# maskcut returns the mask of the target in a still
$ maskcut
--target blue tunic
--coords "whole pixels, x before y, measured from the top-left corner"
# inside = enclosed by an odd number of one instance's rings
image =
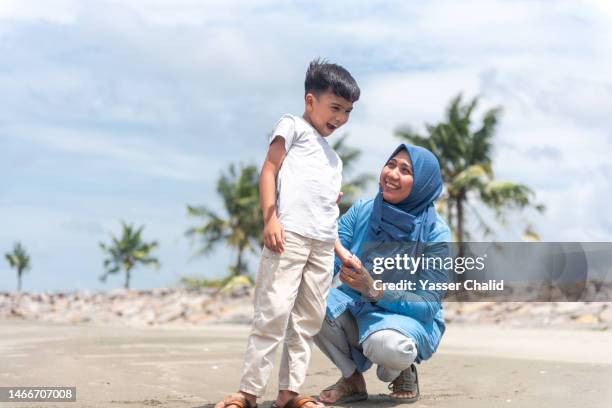
[[[417,362],[430,358],[437,348],[445,329],[442,306],[444,291],[422,290],[418,284],[414,291],[385,291],[385,295],[377,302],[373,303],[345,283],[337,288],[331,289],[327,301],[327,318],[334,320],[347,310],[355,317],[359,328],[359,340],[361,344],[371,333],[385,329],[392,329],[412,338],[416,342],[418,353]],[[354,254],[360,255],[368,230],[373,200],[359,200],[339,220],[338,232],[341,243]],[[438,214],[436,222],[426,236],[424,257],[449,257],[448,243],[451,239],[450,231],[445,221]],[[385,282],[398,282],[400,277],[411,280],[435,282],[446,282],[448,278],[445,270],[419,268],[415,275],[405,274],[396,274],[396,279],[385,279]],[[351,353],[360,373],[366,370],[373,364],[357,349],[352,348]],[[337,257],[333,275],[338,274],[342,265]]]

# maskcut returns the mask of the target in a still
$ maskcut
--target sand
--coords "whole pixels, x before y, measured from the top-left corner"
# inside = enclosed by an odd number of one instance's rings
[[[0,403],[0,407],[207,407],[237,387],[249,326],[213,324],[192,328],[132,328],[121,326],[71,325],[10,320],[0,322],[0,386],[77,386],[77,402],[55,403]],[[612,407],[612,332],[521,329],[492,326],[451,326],[444,337],[440,348],[433,358],[419,366],[422,399],[414,406],[423,407],[607,407]],[[339,377],[338,371],[316,348],[303,393],[316,394]],[[366,374],[370,400],[349,405],[357,407],[388,407],[396,405],[380,394],[387,392],[386,385],[376,379],[373,369]],[[268,408],[275,395],[276,370],[267,394],[260,402],[260,408]]]

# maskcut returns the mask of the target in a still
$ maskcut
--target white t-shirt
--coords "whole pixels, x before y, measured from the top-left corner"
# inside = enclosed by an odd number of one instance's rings
[[[337,237],[337,223],[339,212],[336,202],[341,189],[342,167],[341,159],[324,138],[308,123],[302,117],[286,114],[281,117],[269,139],[270,144],[278,135],[284,139],[287,152],[277,177],[277,214],[284,229],[310,238],[333,243]]]

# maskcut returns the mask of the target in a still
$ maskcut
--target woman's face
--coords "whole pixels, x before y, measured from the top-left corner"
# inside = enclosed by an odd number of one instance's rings
[[[383,196],[384,200],[392,204],[398,204],[409,196],[412,190],[414,180],[413,177],[413,168],[408,154],[406,150],[402,150],[387,162],[382,171],[380,177],[380,184],[383,190]]]

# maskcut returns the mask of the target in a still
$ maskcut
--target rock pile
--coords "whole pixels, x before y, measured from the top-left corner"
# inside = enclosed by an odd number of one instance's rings
[[[509,326],[530,327],[545,327],[549,326],[573,328],[597,329],[601,330],[612,329],[612,302],[463,302],[448,302],[444,304],[445,312],[445,320],[452,324],[496,324]]]
[[[137,291],[131,290],[117,290],[105,293],[78,292],[68,293],[0,293],[0,319],[21,319],[68,323],[116,323],[134,326],[181,325],[191,326],[209,322],[249,323],[253,317],[252,302],[252,289],[244,287],[227,293],[219,293],[215,290],[158,289]],[[528,327],[550,326],[571,328],[612,329],[612,302],[448,302],[444,305],[446,322],[453,324],[495,324]]]
[[[243,288],[227,294],[217,294],[215,290],[196,290],[158,289],[138,291],[130,290],[116,290],[106,293],[77,292],[69,293],[0,293],[0,319],[21,319],[60,322],[80,323],[84,322],[101,323],[123,323],[134,326],[140,326],[170,324],[197,324],[209,321],[229,321],[233,322],[250,321],[252,317],[251,289]]]

